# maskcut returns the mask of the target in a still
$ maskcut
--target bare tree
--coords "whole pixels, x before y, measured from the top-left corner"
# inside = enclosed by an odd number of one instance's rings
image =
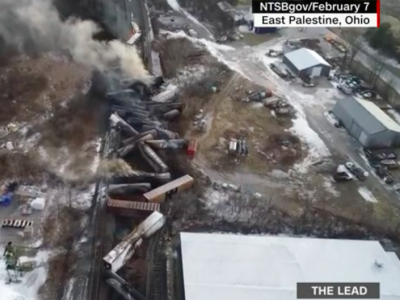
[[[344,30],[343,30],[341,35],[343,39],[345,42],[345,50],[343,62],[346,62],[348,58],[349,60],[349,64],[352,64],[356,55],[357,55],[360,50],[362,46],[363,41],[362,37],[362,33],[359,28],[348,28]]]
[[[386,64],[387,60],[384,56],[379,53],[372,53],[369,57],[370,77],[369,76],[370,84],[374,87],[375,87],[378,80],[386,71]]]

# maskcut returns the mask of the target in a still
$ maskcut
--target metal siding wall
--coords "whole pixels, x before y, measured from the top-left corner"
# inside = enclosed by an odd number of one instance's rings
[[[284,56],[283,59],[283,63],[293,72],[298,75],[299,73],[297,69],[288,58]]]
[[[380,133],[371,134],[368,139],[366,147],[373,148],[387,148],[392,146],[395,142],[396,137],[396,133],[392,131],[388,130],[384,130],[386,131],[378,132]]]
[[[345,104],[342,102],[346,100],[340,101],[339,99],[335,105],[332,111],[336,118],[340,120],[344,127],[349,131],[353,122],[353,121],[352,117],[348,114],[346,110],[343,106]]]
[[[323,65],[322,66],[322,76],[327,77],[329,77],[330,72],[331,68],[329,66]]]
[[[362,131],[363,131],[361,127],[353,120],[352,124],[349,131],[350,135],[351,135],[357,139],[359,139],[360,136]],[[367,132],[366,134],[368,135]]]
[[[396,147],[400,147],[400,133],[396,132],[394,132],[394,136],[393,145],[391,146]]]

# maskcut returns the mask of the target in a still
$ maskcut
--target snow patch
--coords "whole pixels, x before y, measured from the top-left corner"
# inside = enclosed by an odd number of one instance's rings
[[[1,299],[8,300],[39,300],[38,293],[39,289],[45,282],[47,278],[46,263],[48,261],[50,254],[48,251],[39,251],[35,257],[20,257],[20,262],[26,262],[31,261],[35,263],[36,267],[33,271],[27,272],[20,278],[21,283],[17,283],[6,284],[5,282],[8,277],[5,263],[3,261],[0,265],[0,283]],[[3,253],[4,252],[4,248],[0,247],[0,252]]]
[[[181,7],[180,6],[177,0],[167,0],[167,1],[169,5],[172,9],[185,15],[187,18],[198,26],[202,28],[206,31],[210,39],[215,40],[212,33],[209,31],[207,27],[206,27],[192,15],[185,10]]]
[[[340,193],[333,185],[333,180],[329,178],[325,178],[324,185],[325,190],[331,194],[335,197],[340,197],[341,194]]]
[[[373,192],[369,191],[366,187],[360,187],[358,190],[359,194],[363,197],[365,201],[374,203],[378,203],[378,201],[372,193]]]
[[[300,163],[295,165],[293,168],[301,173],[307,173],[309,166],[319,161],[323,158],[327,157],[331,155],[329,150],[325,144],[321,139],[317,133],[312,129],[310,127],[306,119],[300,117],[293,120],[293,127],[289,131],[296,135],[301,139],[303,143],[307,144],[308,148],[308,154],[306,158]]]

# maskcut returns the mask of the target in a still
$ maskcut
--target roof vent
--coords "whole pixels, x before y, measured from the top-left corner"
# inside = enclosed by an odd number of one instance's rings
[[[382,268],[383,267],[383,263],[378,260],[375,260],[375,266],[379,268]]]

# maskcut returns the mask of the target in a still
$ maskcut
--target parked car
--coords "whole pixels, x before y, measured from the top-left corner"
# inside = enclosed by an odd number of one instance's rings
[[[369,175],[369,173],[361,168],[361,167],[355,165],[354,163],[350,162],[346,162],[345,165],[348,170],[360,180],[365,180]]]
[[[336,182],[346,182],[350,181],[354,179],[353,175],[350,173],[344,165],[339,165],[333,177]]]
[[[345,85],[338,85],[337,88],[346,95],[351,95],[353,93],[352,89],[348,87]]]

